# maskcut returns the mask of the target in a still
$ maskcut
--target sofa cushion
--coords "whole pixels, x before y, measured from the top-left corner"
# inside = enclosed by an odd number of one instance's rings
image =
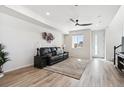
[[[53,56],[49,59],[53,61],[60,59],[59,58],[58,56],[57,56]]]
[[[52,53],[47,53],[49,54],[46,54],[47,57],[52,57]]]
[[[52,56],[56,56],[57,55],[56,51],[52,51]]]
[[[63,54],[62,53],[57,55],[60,57],[63,57]]]
[[[43,56],[49,53],[51,53],[51,49],[49,48],[40,48],[40,55]]]
[[[57,51],[57,56],[59,54],[63,54],[63,50],[60,48],[58,48]]]
[[[50,47],[52,55],[53,56],[54,56],[58,53],[56,53],[57,49],[56,47]]]
[[[57,48],[55,47],[51,47],[51,51],[54,52],[52,51],[57,51]]]
[[[63,56],[59,55],[55,55],[57,56],[53,56],[49,59],[52,61],[54,61],[59,60],[63,58]]]

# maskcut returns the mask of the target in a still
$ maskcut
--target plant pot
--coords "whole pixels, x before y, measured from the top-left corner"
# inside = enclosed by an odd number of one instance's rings
[[[1,79],[4,75],[4,73],[0,73],[0,77]]]

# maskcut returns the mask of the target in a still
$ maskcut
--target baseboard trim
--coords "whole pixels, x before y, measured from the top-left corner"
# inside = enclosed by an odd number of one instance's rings
[[[16,67],[16,68],[4,71],[4,73],[6,73],[16,70],[21,69],[27,67],[33,66],[33,64],[27,64],[29,65],[19,66],[21,67]]]

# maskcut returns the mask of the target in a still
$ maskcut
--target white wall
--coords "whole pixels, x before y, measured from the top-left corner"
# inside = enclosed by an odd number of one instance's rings
[[[42,27],[28,22],[14,17],[0,12],[0,43],[4,44],[6,47],[7,52],[9,52],[9,56],[11,60],[12,61],[8,61],[4,66],[4,71],[8,71],[12,70],[26,66],[34,64],[33,63],[33,58],[36,52],[36,48],[38,47],[53,46],[61,46],[63,43],[63,34],[59,32],[46,29],[43,29]],[[41,33],[45,31],[46,32],[50,32],[55,36],[55,40],[50,44],[46,42],[46,41],[42,39],[41,34]]]
[[[70,34],[64,36],[64,43],[66,46],[66,51],[69,51],[70,56],[75,57],[87,59],[90,59],[91,55],[91,31],[89,30],[79,30],[81,31],[70,32]],[[78,36],[79,34],[82,35],[80,34],[84,35],[84,43],[82,48],[72,48],[72,36],[77,34]]]
[[[114,46],[119,46],[117,45],[121,44],[122,32],[123,34],[124,28],[124,6],[121,6],[119,10],[114,18],[109,26],[106,30],[106,56],[107,60],[113,60],[113,58],[114,52],[113,54],[114,50]]]

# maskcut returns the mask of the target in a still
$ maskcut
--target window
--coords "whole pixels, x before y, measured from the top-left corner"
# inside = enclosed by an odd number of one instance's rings
[[[72,37],[72,48],[79,48],[83,47],[84,38],[83,35],[75,35],[73,36]]]
[[[95,33],[95,55],[99,54],[98,53],[98,51],[97,42],[98,44],[97,39],[98,41],[97,37],[97,33]]]

